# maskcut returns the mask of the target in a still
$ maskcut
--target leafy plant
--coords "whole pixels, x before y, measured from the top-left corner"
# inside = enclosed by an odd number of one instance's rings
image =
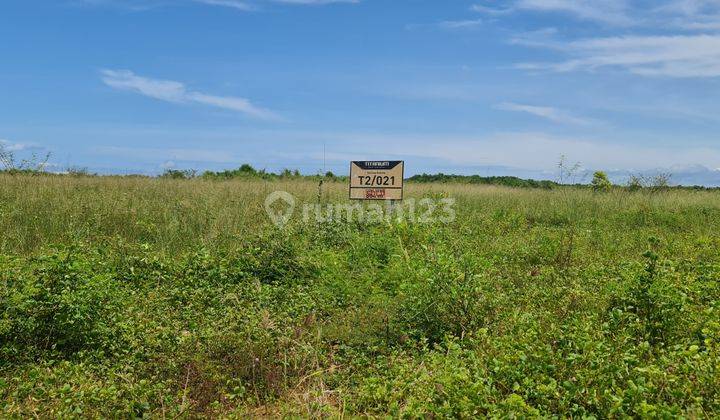
[[[607,174],[602,171],[596,171],[593,176],[591,184],[595,191],[607,191],[612,188],[612,184],[608,178]]]
[[[278,228],[268,221],[263,202],[279,177],[260,170],[255,174],[212,183],[201,180],[177,182],[148,177],[102,177],[0,175],[0,379],[0,417],[21,418],[42,415],[67,418],[88,417],[282,417],[515,418],[556,417],[591,418],[715,418],[720,412],[720,283],[720,239],[714,229],[720,222],[720,198],[716,192],[669,189],[662,194],[627,194],[618,188],[597,195],[588,186],[526,189],[455,182],[409,185],[408,198],[457,198],[457,219],[450,224],[391,221],[358,222],[345,215]],[[317,177],[284,178],[282,186],[301,203],[317,203]],[[347,202],[345,184],[325,181],[321,201],[334,204]]]

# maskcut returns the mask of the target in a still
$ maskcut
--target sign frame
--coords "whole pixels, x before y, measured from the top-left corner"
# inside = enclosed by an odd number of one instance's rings
[[[392,202],[397,201],[402,201],[404,198],[404,189],[405,161],[401,160],[391,160],[379,161],[364,160],[360,161],[351,161],[350,164],[348,196],[350,200],[359,201],[388,201]],[[397,165],[401,165],[401,171],[399,187],[388,187],[384,188],[380,187],[361,187],[353,186],[353,165],[360,167],[360,164],[365,164],[370,162],[385,163],[386,161],[391,168],[385,170],[393,170]],[[353,198],[353,190],[370,190],[373,189],[385,189],[400,190],[400,198]]]

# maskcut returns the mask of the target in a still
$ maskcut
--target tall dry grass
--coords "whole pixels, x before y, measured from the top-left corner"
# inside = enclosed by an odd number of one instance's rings
[[[269,222],[264,210],[264,200],[272,191],[287,191],[296,196],[299,203],[318,202],[318,184],[310,180],[267,181],[250,179],[227,181],[179,180],[115,177],[19,176],[0,175],[0,253],[28,254],[53,244],[116,238],[132,243],[147,243],[171,253],[197,246],[213,248],[231,246],[246,235],[263,230]],[[464,226],[473,231],[482,228],[483,232],[475,232],[478,238],[495,241],[503,232],[493,225],[493,217],[507,224],[507,214],[516,215],[517,223],[543,226],[549,229],[577,229],[582,233],[594,232],[599,240],[627,241],[628,234],[638,237],[638,229],[649,235],[655,232],[710,234],[720,225],[720,193],[702,191],[632,192],[618,190],[607,193],[596,193],[585,189],[565,188],[553,190],[516,189],[496,186],[478,186],[455,184],[411,184],[407,186],[406,198],[441,197],[455,198],[458,217],[455,226]],[[322,198],[324,202],[347,202],[347,185],[331,181],[323,185]]]

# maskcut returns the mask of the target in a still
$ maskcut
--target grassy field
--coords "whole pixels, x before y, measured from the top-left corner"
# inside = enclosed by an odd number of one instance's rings
[[[696,191],[636,192],[559,188],[548,190],[442,184],[410,184],[407,197],[455,197],[457,217],[453,223],[357,222],[338,220],[316,223],[294,219],[282,230],[270,223],[263,208],[266,195],[277,190],[292,192],[302,202],[318,201],[318,185],[308,181],[216,181],[131,178],[0,175],[0,417],[148,417],[257,416],[345,417],[364,416],[516,417],[554,416],[717,418],[720,412],[720,193]],[[348,193],[343,183],[326,183],[322,202],[345,202]]]

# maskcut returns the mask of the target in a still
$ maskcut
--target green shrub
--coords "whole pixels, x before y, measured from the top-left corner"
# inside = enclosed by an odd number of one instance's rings
[[[88,258],[75,248],[69,248],[38,259],[22,269],[3,275],[10,277],[8,287],[2,290],[5,295],[0,301],[0,310],[3,314],[4,326],[0,332],[3,354],[12,359],[20,359],[37,356],[39,352],[47,352],[68,358],[81,351],[96,352],[113,352],[122,346],[123,321],[120,309],[125,296],[125,291],[112,274],[98,270],[97,261]]]
[[[488,325],[491,321],[497,300],[492,293],[492,281],[483,271],[488,267],[482,262],[464,262],[445,252],[436,252],[424,257],[421,263],[414,267],[414,277],[400,285],[398,300],[399,305],[397,323],[401,333],[419,339],[424,339],[432,343],[442,342],[446,336],[461,337]]]
[[[593,178],[591,184],[592,188],[596,191],[607,191],[612,188],[612,184],[608,178],[607,174],[602,171],[597,171],[593,174]]]
[[[665,277],[665,270],[660,264],[660,259],[655,250],[649,250],[643,255],[647,260],[647,264],[644,270],[630,286],[628,290],[622,295],[612,300],[610,309],[613,320],[634,329],[638,342],[648,341],[651,345],[669,346],[678,334],[686,334],[683,318],[684,306],[687,297],[678,285],[671,283]],[[650,238],[651,248],[658,248],[659,241],[655,238]]]
[[[0,175],[0,408],[0,418],[212,417],[231,418],[277,417],[520,418],[715,418],[720,412],[720,262],[718,226],[720,201],[714,192],[669,190],[661,194],[629,194],[618,188],[602,194],[574,187],[526,190],[465,185],[409,185],[407,197],[458,198],[457,219],[454,223],[354,222],[342,216],[321,222],[291,223],[282,230],[268,223],[262,209],[265,193],[276,186],[252,178],[222,182],[179,182],[147,178],[29,177]],[[317,182],[287,178],[281,186],[306,202],[317,202]],[[322,200],[346,203],[346,185],[327,183]]]

